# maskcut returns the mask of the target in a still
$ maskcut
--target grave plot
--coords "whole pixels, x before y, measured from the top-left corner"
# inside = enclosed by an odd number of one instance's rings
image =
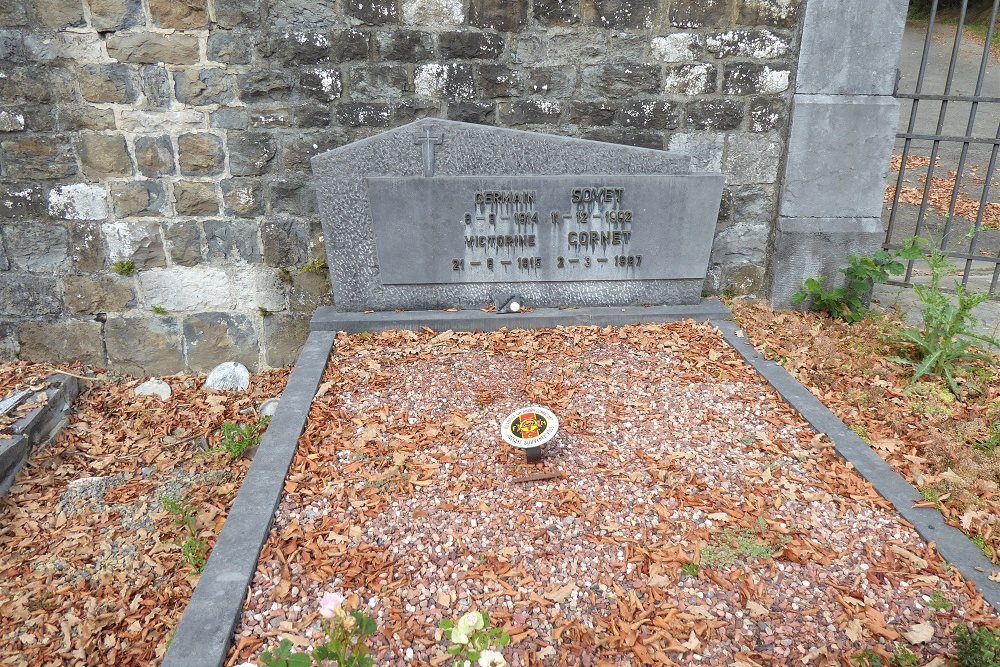
[[[198,579],[198,567],[211,548],[250,463],[248,459],[232,459],[225,453],[204,451],[220,445],[222,422],[255,423],[258,404],[281,393],[288,372],[275,371],[254,375],[249,390],[235,395],[204,390],[204,378],[181,376],[164,378],[172,391],[165,402],[154,396],[135,396],[136,380],[102,378],[77,399],[69,422],[53,442],[34,452],[0,507],[0,665],[157,665]],[[0,380],[12,385],[46,377],[51,369],[41,365],[28,371],[0,367]]]
[[[680,324],[479,333],[388,333],[338,337],[288,476],[270,537],[264,545],[228,661],[253,660],[286,637],[302,648],[320,640],[318,606],[324,592],[340,593],[375,617],[379,628],[370,641],[376,665],[447,663],[438,622],[474,610],[484,611],[513,638],[505,653],[509,664],[836,664],[869,650],[887,660],[899,647],[926,661],[953,652],[951,628],[957,622],[998,629],[996,613],[760,378],[710,325]],[[560,432],[546,447],[541,465],[527,465],[524,453],[501,442],[497,426],[514,408],[535,402],[559,415]]]

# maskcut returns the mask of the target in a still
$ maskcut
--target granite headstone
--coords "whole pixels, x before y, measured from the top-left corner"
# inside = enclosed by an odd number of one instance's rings
[[[336,310],[348,311],[406,309],[479,308],[517,293],[526,306],[582,306],[698,303],[706,274],[723,186],[722,174],[692,172],[687,157],[649,149],[434,119],[424,119],[316,156],[312,159]]]

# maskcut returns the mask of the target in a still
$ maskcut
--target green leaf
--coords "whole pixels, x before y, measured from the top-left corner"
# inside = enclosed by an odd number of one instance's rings
[[[454,644],[446,649],[446,651],[449,655],[456,656],[462,652],[465,647],[460,644]]]
[[[439,628],[443,630],[449,630],[454,628],[454,622],[450,619],[444,619],[439,623]]]
[[[296,653],[287,659],[288,667],[309,667],[312,663],[311,657],[305,653]]]

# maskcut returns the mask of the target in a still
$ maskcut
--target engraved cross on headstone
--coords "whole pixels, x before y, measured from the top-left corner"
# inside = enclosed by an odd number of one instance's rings
[[[422,145],[422,149],[424,168],[424,176],[428,177],[433,176],[435,151],[434,146],[443,144],[443,135],[432,135],[430,129],[426,129],[424,135],[419,135],[414,141],[415,145]]]

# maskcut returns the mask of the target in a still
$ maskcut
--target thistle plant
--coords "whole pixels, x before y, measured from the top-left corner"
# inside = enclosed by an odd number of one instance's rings
[[[465,614],[455,622],[449,619],[443,620],[439,626],[445,636],[453,644],[446,649],[447,654],[454,658],[453,667],[463,667],[467,665],[478,665],[478,667],[504,667],[507,663],[498,649],[506,647],[510,642],[510,636],[500,628],[491,628],[489,618],[486,613],[473,611]]]

